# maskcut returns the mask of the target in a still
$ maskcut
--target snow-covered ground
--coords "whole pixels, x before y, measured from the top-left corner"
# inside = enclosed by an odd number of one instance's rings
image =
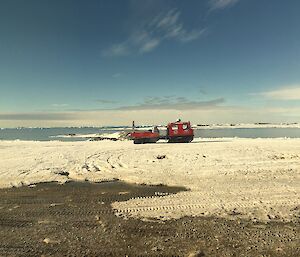
[[[126,202],[113,203],[118,215],[129,215],[139,217],[151,218],[156,217],[165,219],[176,218],[187,215],[216,215],[228,217],[242,216],[260,220],[292,220],[299,219],[300,199],[300,139],[247,139],[227,138],[225,139],[198,139],[189,144],[168,144],[162,141],[155,144],[135,145],[130,141],[62,142],[57,141],[45,142],[21,141],[0,141],[0,188],[9,187],[49,181],[57,181],[62,183],[69,180],[78,180],[101,181],[117,179],[135,183],[161,184],[184,186],[191,190],[161,197],[132,199]]]

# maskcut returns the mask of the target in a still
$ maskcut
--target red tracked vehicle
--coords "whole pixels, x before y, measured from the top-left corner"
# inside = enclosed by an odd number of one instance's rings
[[[160,135],[158,131],[150,130],[146,131],[135,131],[130,134],[130,136],[133,140],[135,145],[136,144],[152,143],[156,143],[160,138]]]
[[[130,135],[133,140],[135,144],[154,143],[155,143],[160,139],[167,139],[169,143],[188,143],[192,141],[194,137],[194,131],[191,126],[190,122],[181,122],[181,120],[178,120],[178,121],[170,123],[167,126],[167,132],[165,136],[160,135],[159,131],[157,127],[154,127],[153,130],[143,131],[133,131]]]
[[[167,138],[169,143],[188,143],[192,141],[194,137],[194,131],[191,126],[190,122],[181,122],[179,119],[178,121],[171,123],[170,122],[167,126],[167,134],[166,138]]]

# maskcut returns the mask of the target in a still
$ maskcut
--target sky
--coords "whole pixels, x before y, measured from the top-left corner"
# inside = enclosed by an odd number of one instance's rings
[[[39,126],[43,127],[129,125],[133,119],[138,124],[163,124],[178,118],[189,120],[194,124],[271,122],[300,122],[300,0],[188,0],[110,0],[0,0],[0,127]]]

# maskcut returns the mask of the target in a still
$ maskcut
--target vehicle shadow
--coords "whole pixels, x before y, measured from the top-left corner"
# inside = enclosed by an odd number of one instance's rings
[[[231,142],[233,141],[229,139],[227,140],[210,140],[196,141],[189,142],[192,143],[196,144],[199,143],[210,143],[225,142]]]
[[[189,143],[169,143],[166,141],[162,141],[162,140],[155,143],[158,144],[181,144],[179,145],[186,144],[195,144],[210,143],[217,143],[226,142],[224,143],[228,142],[232,142],[233,141],[229,139],[227,140],[209,140],[197,141],[193,141]]]

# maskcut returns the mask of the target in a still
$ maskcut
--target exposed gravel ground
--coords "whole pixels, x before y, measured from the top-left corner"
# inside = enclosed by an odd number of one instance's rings
[[[111,207],[111,203],[117,201],[123,201],[136,197],[142,197],[160,194],[170,194],[185,190],[184,188],[159,186],[142,186],[126,184],[121,182],[92,183],[79,183],[71,182],[64,185],[53,183],[44,183],[28,187],[13,188],[0,190],[0,256],[160,256],[300,256],[300,223],[286,223],[278,222],[260,223],[242,219],[236,219],[232,220],[213,217],[185,217],[166,221],[152,220],[145,221],[138,219],[117,217]]]

